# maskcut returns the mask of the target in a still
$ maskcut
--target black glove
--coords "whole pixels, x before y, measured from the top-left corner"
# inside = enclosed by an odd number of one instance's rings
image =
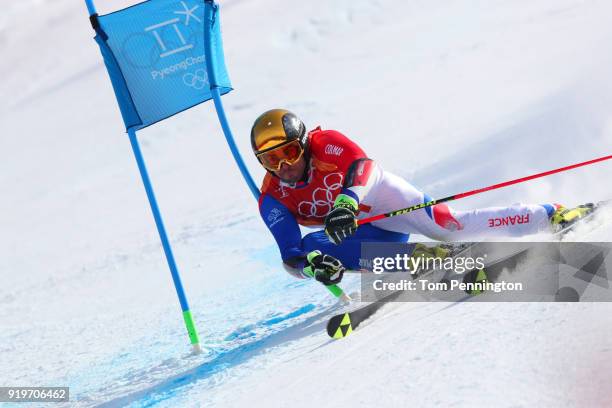
[[[317,250],[310,252],[307,256],[306,262],[307,266],[303,269],[305,273],[327,286],[339,283],[341,280],[346,269],[338,259],[330,255],[323,255],[320,251]]]
[[[341,241],[354,234],[358,226],[356,216],[358,205],[356,200],[343,194],[339,194],[339,195],[335,202],[333,210],[329,213],[325,219],[325,225],[324,229],[326,234],[333,243],[337,245],[341,243]]]

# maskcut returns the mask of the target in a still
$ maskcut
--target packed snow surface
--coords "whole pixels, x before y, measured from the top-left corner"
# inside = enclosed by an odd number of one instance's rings
[[[342,341],[330,341],[323,328],[335,302],[318,283],[295,280],[283,271],[274,241],[258,217],[257,207],[232,160],[211,104],[204,104],[138,133],[203,344],[204,354],[191,356],[179,307],[127,136],[82,2],[71,0],[23,0],[5,3],[0,18],[0,192],[0,385],[70,386],[72,406],[192,406],[333,407],[346,406],[567,407],[612,406],[612,306],[605,303],[411,303],[388,305],[353,335]],[[403,176],[435,198],[610,154],[612,145],[611,2],[604,0],[438,0],[344,0],[317,2],[277,0],[221,0],[220,4],[226,58],[235,91],[223,98],[240,149],[257,180],[264,174],[249,151],[249,126],[259,113],[275,106],[294,110],[310,128],[319,125],[348,134],[387,170]],[[522,202],[575,204],[611,198],[612,165],[606,162],[461,200],[451,205],[463,209]],[[594,229],[573,234],[572,240],[612,241],[609,211]],[[102,14],[133,3],[115,0],[98,2]],[[359,277],[353,274],[345,279],[347,288],[356,289]]]

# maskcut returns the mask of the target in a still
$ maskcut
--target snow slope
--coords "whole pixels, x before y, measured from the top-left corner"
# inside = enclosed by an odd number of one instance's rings
[[[333,302],[319,285],[294,280],[281,270],[275,244],[257,215],[257,208],[233,164],[211,105],[200,106],[143,131],[139,136],[206,352],[202,356],[190,356],[180,312],[135,163],[82,3],[66,0],[24,0],[4,5],[0,20],[0,166],[0,260],[0,385],[70,385],[72,406],[267,406],[406,406],[612,406],[608,382],[612,365],[612,308],[606,304],[391,304],[358,334],[342,342],[330,342],[322,329]],[[249,153],[248,133],[252,120],[264,109],[280,106],[295,110],[310,127],[335,128],[354,138],[387,169],[404,176],[433,196],[446,195],[608,154],[612,146],[612,81],[609,77],[612,4],[602,0],[477,1],[365,0],[322,2],[221,0],[226,59],[236,91],[224,98],[239,146],[257,179],[264,174]],[[552,201],[573,204],[610,198],[611,165],[602,164],[458,201],[456,208]],[[575,239],[611,241],[612,225],[608,224]],[[117,0],[100,3],[101,13],[131,3]],[[359,285],[354,275],[345,282],[350,289]]]

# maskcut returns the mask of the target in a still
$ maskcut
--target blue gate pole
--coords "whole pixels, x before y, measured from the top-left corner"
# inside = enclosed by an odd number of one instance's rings
[[[214,16],[213,13],[218,7],[213,0],[205,0],[205,21],[204,34],[205,38],[204,42],[207,73],[214,102],[217,114],[223,130],[225,137],[236,162],[243,176],[255,198],[259,201],[260,192],[248,170],[235,143],[224,109],[221,99],[220,91],[216,79],[215,65],[211,45],[211,33]],[[337,285],[325,286],[334,296],[346,302],[350,302],[351,298]]]
[[[85,0],[86,5],[88,10],[89,15],[91,16],[97,13],[93,0]]]
[[[128,133],[130,141],[146,192],[162,244],[163,248],[182,310],[185,323],[191,343],[195,352],[201,352],[201,348],[199,344],[199,338],[183,287],[173,254],[159,209],[144,160],[136,135],[136,131],[132,128],[128,128]]]
[[[259,200],[260,192],[245,164],[241,155],[235,143],[223,106],[219,89],[217,86],[211,87],[211,92],[218,117],[226,139],[227,143],[243,177],[254,196],[256,200]]]
[[[212,29],[213,12],[218,7],[213,0],[205,0],[205,20],[204,35],[205,59],[208,79],[210,84],[210,88],[218,118],[221,124],[223,132],[229,147],[242,175],[256,200],[258,200],[260,195],[260,191],[247,168],[241,155],[237,147],[226,116],[221,98],[221,95],[217,83],[212,50],[211,45],[211,38],[210,34]]]

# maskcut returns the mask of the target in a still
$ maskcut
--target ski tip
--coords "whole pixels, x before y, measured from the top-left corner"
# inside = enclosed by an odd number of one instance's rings
[[[329,336],[335,339],[343,338],[347,336],[352,333],[352,326],[350,313],[343,313],[345,314],[334,316],[328,323],[327,328],[327,332]]]

